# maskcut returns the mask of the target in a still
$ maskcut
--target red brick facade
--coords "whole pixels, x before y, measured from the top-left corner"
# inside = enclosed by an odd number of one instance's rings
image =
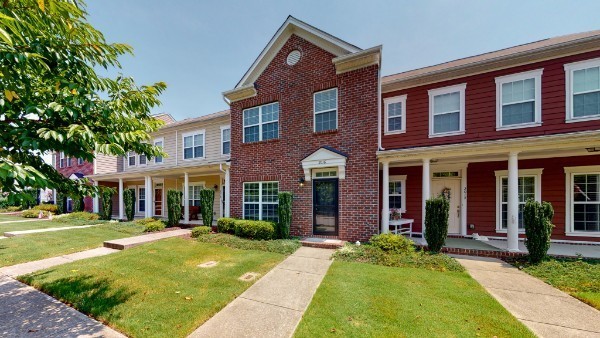
[[[56,153],[55,158],[56,168],[63,176],[68,177],[75,173],[80,173],[84,175],[84,176],[93,175],[94,167],[93,163],[85,161],[80,165],[76,158],[72,158],[70,167],[68,164],[69,162],[67,158],[65,158],[65,166],[61,168],[60,165],[60,155]],[[93,199],[90,197],[84,197],[85,211],[93,212]]]
[[[232,217],[242,217],[243,182],[279,181],[279,191],[291,191],[294,195],[291,235],[312,236],[312,182],[300,187],[298,181],[304,174],[301,163],[303,159],[323,146],[332,147],[348,155],[345,178],[339,180],[339,238],[346,240],[365,240],[379,231],[377,191],[378,167],[376,156],[377,144],[377,99],[378,69],[376,65],[337,75],[332,59],[336,56],[293,34],[255,83],[258,96],[231,103],[231,213]],[[275,101],[279,102],[279,139],[243,144],[243,109]],[[318,91],[338,87],[338,128],[333,132],[313,133],[313,94]],[[302,51],[302,58],[295,66],[286,65],[286,56],[294,49]]]

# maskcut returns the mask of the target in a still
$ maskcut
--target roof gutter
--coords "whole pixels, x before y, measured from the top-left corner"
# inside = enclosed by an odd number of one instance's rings
[[[382,89],[381,91],[382,86],[381,75],[381,67],[379,67],[378,70],[378,86],[377,103],[378,129],[378,149],[379,151],[383,151],[386,149],[382,147],[382,128],[381,124],[382,120],[382,111],[381,107],[382,95]]]

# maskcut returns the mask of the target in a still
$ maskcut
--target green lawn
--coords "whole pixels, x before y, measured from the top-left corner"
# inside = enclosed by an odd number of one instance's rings
[[[600,260],[591,260],[561,259],[551,258],[536,265],[530,265],[523,262],[515,265],[522,265],[524,271],[567,293],[600,310]]]
[[[101,257],[78,261],[22,277],[20,279],[47,293],[104,322],[126,334],[135,337],[184,337],[216,313],[252,284],[240,281],[237,278],[247,272],[256,272],[264,274],[283,259],[284,255],[269,252],[233,249],[222,246],[177,238],[172,238]],[[216,267],[198,269],[197,265],[212,260],[220,262]]]
[[[60,227],[74,226],[78,224],[61,223],[52,221],[33,220],[29,222],[19,222],[0,224],[0,234],[1,236],[4,232],[13,231],[29,230],[42,229]],[[20,217],[14,220],[32,220],[28,219]]]
[[[465,272],[441,272],[420,268],[408,268],[388,267],[362,263],[334,261],[313,299],[296,332],[295,337],[321,337],[334,335],[348,337],[466,337],[470,336],[493,337],[534,337],[532,333],[511,315]]]
[[[104,240],[108,240],[122,238],[143,233],[143,227],[129,223],[118,223],[116,224],[105,224],[94,227],[53,232],[41,233],[3,239],[0,240],[0,267],[62,255],[94,248],[102,246]],[[49,221],[48,223],[57,226],[67,226],[70,224],[64,223],[57,223]]]
[[[24,220],[26,219],[20,216],[6,215],[0,215],[0,222],[10,221],[17,220]]]

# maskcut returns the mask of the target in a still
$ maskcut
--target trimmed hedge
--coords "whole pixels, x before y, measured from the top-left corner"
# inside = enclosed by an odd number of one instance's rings
[[[37,209],[30,209],[22,211],[21,216],[25,218],[38,218],[40,213],[42,213],[43,217],[47,217],[48,215],[48,211],[41,210]]]
[[[112,202],[112,197],[114,193],[114,190],[109,188],[104,188],[101,192],[102,204],[101,219],[106,220],[111,220],[112,216],[113,207]]]
[[[124,190],[124,199],[125,211],[126,217],[128,221],[133,221],[135,212],[135,206],[136,200],[135,193],[133,189],[128,189]]]
[[[215,194],[214,190],[210,189],[201,189],[200,194],[201,214],[204,226],[212,226],[213,219],[214,199]]]
[[[64,194],[60,192],[57,192],[56,196],[57,210],[57,214],[63,214],[66,212],[67,208],[67,196]]]
[[[193,238],[197,238],[202,235],[210,234],[211,232],[211,227],[205,226],[197,226],[199,227],[195,227],[192,229],[191,236]]]
[[[166,226],[165,223],[159,220],[155,220],[151,222],[145,224],[145,227],[144,232],[155,232],[163,230]]]
[[[531,263],[536,264],[542,261],[546,256],[550,246],[550,239],[553,227],[552,220],[554,213],[552,205],[547,202],[540,203],[530,199],[525,204],[523,213],[526,237],[525,244],[529,253],[529,259]]]
[[[218,219],[217,224],[217,231],[220,233],[225,233],[234,234],[235,232],[235,223],[236,219],[232,218],[229,218],[223,217]]]
[[[292,208],[293,194],[290,192],[280,192],[278,195],[278,213],[277,234],[276,234],[278,238],[286,239],[290,237],[290,229],[292,217]]]
[[[181,201],[181,194],[178,190],[167,190],[167,209],[168,219],[167,223],[170,227],[178,224],[181,217],[182,210]]]
[[[427,242],[429,251],[436,253],[440,252],[444,244],[447,237],[448,231],[449,204],[449,200],[440,195],[439,197],[433,198],[426,201],[425,232],[425,238]]]
[[[236,236],[246,238],[258,240],[269,240],[274,238],[275,232],[275,228],[273,223],[265,221],[241,220],[236,220],[234,223],[234,231]]]
[[[48,204],[44,203],[34,207],[33,209],[47,211],[47,212],[51,212],[55,214],[57,213],[58,206],[53,204]]]
[[[73,212],[67,215],[61,217],[56,219],[65,220],[73,220],[92,221],[96,221],[100,219],[99,215],[94,213],[87,212],[83,211],[85,212]]]

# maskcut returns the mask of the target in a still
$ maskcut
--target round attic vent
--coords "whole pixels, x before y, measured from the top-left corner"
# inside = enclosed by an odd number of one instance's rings
[[[300,51],[297,50],[293,50],[288,54],[287,59],[286,61],[288,65],[293,66],[293,65],[297,64],[301,57],[301,55]]]

